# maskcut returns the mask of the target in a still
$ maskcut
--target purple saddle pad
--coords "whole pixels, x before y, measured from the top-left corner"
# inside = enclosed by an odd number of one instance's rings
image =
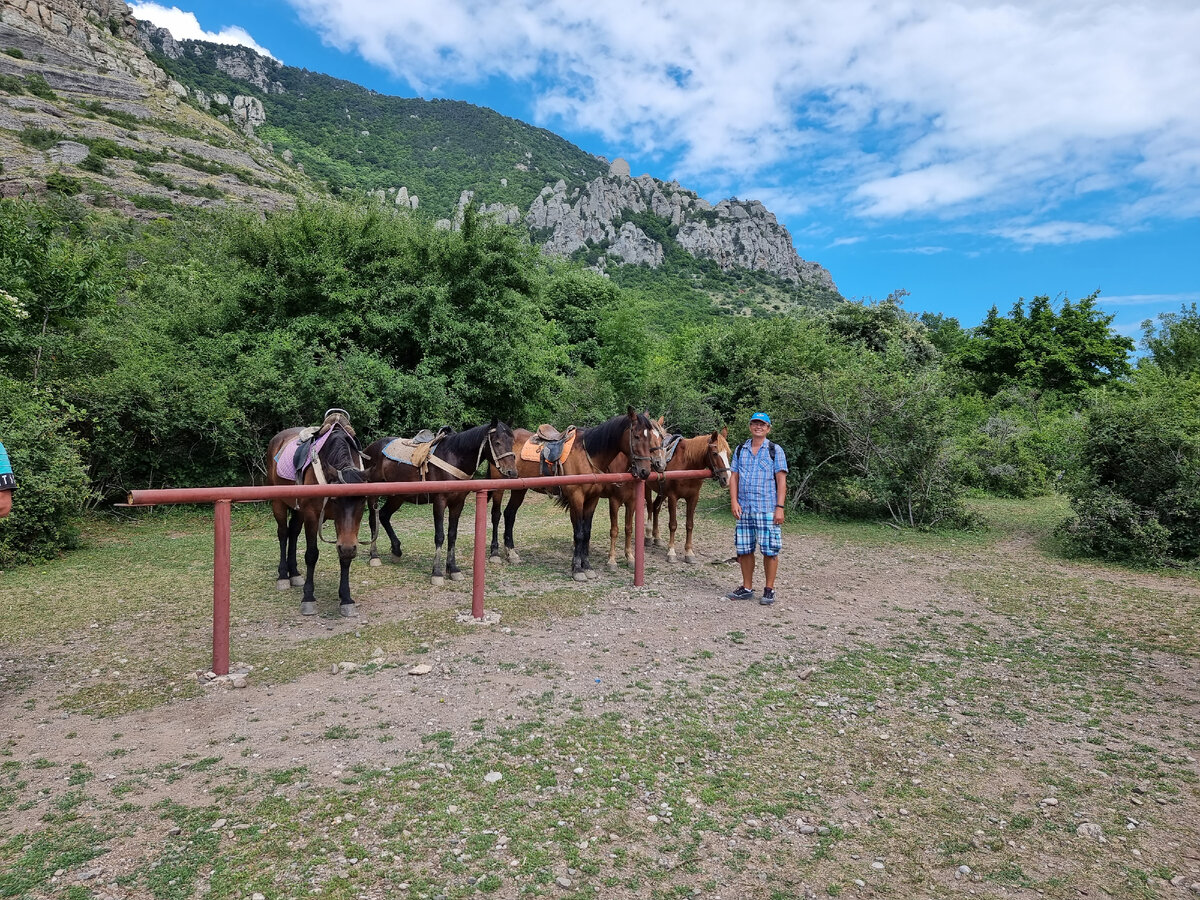
[[[327,432],[312,443],[303,465],[297,470],[294,459],[297,448],[300,442],[299,436],[288,441],[275,456],[276,472],[279,477],[298,482],[303,476],[304,471],[310,465],[312,460],[320,451],[331,432]]]

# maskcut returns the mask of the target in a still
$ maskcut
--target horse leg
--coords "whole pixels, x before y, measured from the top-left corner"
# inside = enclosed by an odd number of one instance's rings
[[[431,583],[436,586],[444,585],[444,574],[442,558],[442,552],[445,535],[444,526],[444,514],[446,506],[444,495],[434,495],[432,499],[433,515],[435,534],[435,546],[434,559],[431,579]]]
[[[449,578],[453,581],[463,580],[463,574],[456,562],[455,551],[459,521],[466,497],[466,493],[457,493],[448,503],[448,529],[446,559],[446,570]]]
[[[370,541],[370,551],[369,566],[374,567],[381,566],[382,562],[377,549],[377,542],[379,518],[377,508],[377,497],[370,497],[367,502],[369,515]]]
[[[502,502],[504,491],[500,490],[492,492],[491,505],[492,536],[489,555],[492,561],[498,562],[502,559],[499,548],[499,524],[502,512]]]
[[[652,516],[652,544],[656,547],[660,546],[659,529],[659,513],[666,495],[665,490],[660,490],[658,494],[654,496],[647,495],[647,504],[650,509]]]
[[[313,615],[317,612],[315,600],[314,581],[315,566],[319,557],[318,528],[318,514],[316,510],[306,509],[303,523],[304,527],[306,543],[305,561],[306,565],[306,573],[300,610],[302,615]]]
[[[668,518],[669,538],[667,554],[668,561],[673,562],[677,561],[676,542],[676,537],[678,525],[678,498],[673,495],[669,498],[669,511]]]
[[[582,563],[583,527],[581,504],[572,501],[569,507],[569,511],[572,525],[573,541],[572,576],[575,581],[586,582],[587,576]]]
[[[403,503],[403,499],[397,496],[388,498],[379,515],[380,522],[389,538],[392,556],[396,559],[401,559],[403,551],[399,540],[391,524],[391,518],[396,509]]]
[[[620,508],[620,502],[617,497],[609,497],[610,525],[610,546],[607,563],[607,568],[611,571],[616,570],[617,566],[616,553],[616,546],[619,536],[619,528],[618,519]]]
[[[289,535],[288,516],[289,510],[282,501],[277,500],[272,502],[272,511],[277,523],[277,534],[279,545],[279,560],[277,572],[277,589],[286,591],[290,586],[290,575],[288,567],[288,551]]]
[[[525,497],[527,489],[511,490],[510,499],[504,511],[505,525],[504,541],[508,562],[512,564],[519,564],[521,560],[515,548],[514,539],[514,526],[516,515]]]
[[[684,561],[687,563],[692,563],[696,560],[693,551],[693,534],[695,510],[697,505],[699,491],[686,497],[686,533],[684,553]]]
[[[351,563],[357,554],[358,525],[361,521],[361,501],[354,502],[348,499],[337,504],[337,546],[340,565],[339,596],[339,611],[341,616],[349,618],[357,616],[356,607],[350,592],[349,576]]]
[[[583,508],[583,537],[581,559],[583,570],[587,578],[592,579],[598,578],[598,573],[590,566],[590,542],[595,510],[599,500],[599,495],[585,498]]]
[[[297,559],[297,550],[299,535],[303,527],[303,518],[299,510],[292,510],[288,528],[288,561],[289,583],[291,587],[298,587],[304,585],[305,577],[300,575]]]

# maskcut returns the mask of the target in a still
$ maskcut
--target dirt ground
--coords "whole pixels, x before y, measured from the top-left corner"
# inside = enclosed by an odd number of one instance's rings
[[[1042,606],[1048,619],[1026,621],[981,592],[998,581],[1027,579],[1035,587],[1067,578],[1083,598],[1143,591],[1172,596],[1179,607],[1200,608],[1197,583],[1050,559],[1023,536],[956,545],[944,542],[872,543],[788,530],[774,606],[722,599],[739,582],[726,523],[704,517],[696,538],[697,564],[668,564],[661,549],[650,551],[646,587],[634,589],[628,568],[603,573],[605,530],[598,526],[600,581],[577,586],[557,570],[565,536],[555,537],[554,509],[534,504],[550,536],[526,549],[521,565],[500,567],[489,599],[555,591],[582,604],[576,614],[527,617],[485,626],[452,626],[407,653],[379,636],[417,611],[447,622],[469,607],[469,580],[437,589],[412,584],[359,590],[359,620],[341,620],[327,601],[318,617],[235,623],[239,647],[261,638],[281,643],[340,638],[353,671],[326,666],[278,683],[253,670],[244,689],[206,687],[193,697],[104,718],[58,709],[52,701],[78,681],[69,648],[38,648],[38,665],[22,666],[19,687],[2,694],[5,756],[14,771],[0,805],[0,828],[15,839],[38,834],[72,785],[85,795],[73,804],[71,820],[101,823],[115,815],[106,787],[138,780],[138,810],[106,854],[27,889],[30,896],[53,896],[72,883],[98,896],[165,896],[128,877],[162,852],[171,824],[148,812],[163,800],[195,808],[216,802],[213,779],[193,770],[199,758],[209,773],[228,767],[253,776],[303,768],[305,791],[337,791],[353,769],[386,769],[429,749],[429,736],[445,734],[461,748],[535,720],[550,729],[617,710],[630,723],[661,721],[664,691],[697,692],[721,678],[737,685],[756,664],[778,666],[785,690],[803,693],[810,714],[840,711],[820,738],[796,737],[785,753],[811,757],[830,820],[856,839],[845,841],[846,853],[816,871],[762,877],[726,867],[732,841],[702,841],[700,873],[679,881],[694,896],[801,896],[856,895],[1185,896],[1200,879],[1200,751],[1200,693],[1194,656],[1139,646],[1088,644],[1106,660],[1088,674],[1066,667],[1047,680],[1023,677],[1021,660],[990,652],[962,666],[944,697],[912,673],[946,666],[960,650],[939,643],[940,623],[959,625],[985,638],[997,647],[1052,650],[1076,634],[1066,607]],[[1010,832],[1000,835],[1001,851],[1020,862],[1021,877],[981,877],[927,859],[972,802],[1026,809],[1033,820],[1059,823],[1036,842]],[[861,700],[838,682],[836,666],[854,653],[890,649],[911,654]],[[907,782],[936,783],[957,808],[945,822],[930,811],[922,822],[904,807],[906,793],[869,785],[884,770]],[[659,886],[602,885],[563,863],[560,877],[594,883],[595,896],[667,896]],[[1120,762],[1136,750],[1178,762],[1166,780]],[[117,641],[129,655],[155,653],[153,633],[131,638],[115,631],[92,639]],[[971,754],[991,759],[964,789],[951,761]],[[964,846],[986,855],[993,830],[983,814]],[[939,728],[937,745],[918,749],[908,733],[919,724]],[[801,851],[807,838],[790,819],[773,827]],[[1076,829],[1099,821],[1107,838],[1092,846]],[[848,732],[856,748],[840,759],[833,742]],[[1119,685],[1121,702],[1098,704],[1106,685]],[[505,883],[496,896],[519,896],[520,880]],[[1107,782],[1105,789],[1080,788],[1069,780]],[[544,890],[562,895],[569,891],[556,881]],[[432,667],[428,674],[408,674],[418,663]],[[1072,699],[1086,687],[1087,706]],[[876,834],[883,819],[896,827]],[[469,560],[469,536],[459,558]]]

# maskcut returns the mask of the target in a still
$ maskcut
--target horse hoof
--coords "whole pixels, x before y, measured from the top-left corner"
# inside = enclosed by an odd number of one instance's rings
[[[456,582],[464,579],[464,573],[460,571],[457,571],[449,573],[449,577],[451,580]]]
[[[509,550],[507,556],[509,564],[519,564],[521,561],[519,554],[514,550]]]
[[[668,552],[666,556],[667,561],[673,563],[677,561],[677,553],[673,550]]]
[[[347,618],[352,618],[357,617],[356,605],[353,603],[344,603],[340,605],[339,611],[341,616]]]
[[[397,550],[393,549],[391,552],[392,557],[397,560],[402,559],[402,550]]]
[[[585,574],[587,579],[592,580],[598,579],[599,575],[597,571],[593,569],[587,569]]]
[[[291,583],[289,579],[285,578],[277,579],[276,585],[277,589],[281,591],[286,591],[291,587]]]
[[[573,579],[578,582],[588,582],[588,577],[585,572],[579,571],[581,572],[574,572]]]
[[[383,564],[381,558],[377,557],[371,557],[369,563],[370,567],[381,567]]]
[[[296,575],[290,577],[290,585],[293,587],[300,587],[304,586],[305,582],[305,576]]]
[[[489,562],[495,564],[499,564],[503,562],[503,557],[498,554],[492,554],[489,558]]]
[[[445,583],[445,578],[442,576],[431,576],[431,584],[435,586],[443,586]]]
[[[300,609],[301,615],[307,616],[316,615],[317,610],[315,601],[306,601],[301,603]]]
[[[618,564],[615,560],[611,560],[606,563],[607,569],[611,572],[615,572],[618,568]]]
[[[685,563],[695,563],[696,559],[695,555],[685,555],[684,559]]]

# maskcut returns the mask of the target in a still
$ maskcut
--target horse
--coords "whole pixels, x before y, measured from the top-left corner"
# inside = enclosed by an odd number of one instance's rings
[[[606,495],[609,499],[610,521],[610,547],[606,566],[611,571],[615,571],[618,566],[616,551],[617,542],[619,537],[618,514],[619,509],[625,508],[625,536],[624,559],[631,564],[633,560],[632,540],[634,525],[634,502],[635,492],[633,483],[611,485]],[[669,436],[663,429],[664,416],[651,421],[658,434],[659,440],[665,445]],[[664,449],[664,471],[666,467],[666,458]],[[649,497],[649,486],[645,495]]]
[[[428,464],[421,468],[389,458],[382,451],[394,438],[384,438],[372,444],[367,452],[371,459],[366,478],[372,482],[403,482],[462,480],[472,477],[483,459],[508,477],[516,477],[515,457],[513,451],[513,428],[494,419],[490,424],[442,435],[434,440]],[[390,495],[377,514],[375,501],[369,503],[371,536],[370,565],[382,565],[376,544],[380,521],[389,538],[393,557],[399,559],[402,555],[401,544],[391,525],[391,515],[405,502],[425,502],[425,497],[431,498],[435,531],[435,552],[431,580],[433,585],[443,585],[447,572],[451,580],[460,580],[463,575],[456,562],[455,551],[459,520],[468,492],[438,493],[431,491],[429,495]],[[449,509],[449,533],[444,570],[441,551],[445,540],[444,515]]]
[[[599,426],[578,429],[574,449],[562,463],[562,475],[610,474],[628,471],[644,481],[652,471],[662,472],[666,467],[661,444],[661,433],[645,413],[637,413],[629,406],[627,414],[615,416]],[[558,485],[547,489],[559,504],[569,511],[573,528],[572,576],[581,583],[597,576],[589,561],[592,522],[597,501],[622,485],[593,484]],[[513,490],[504,512],[504,544],[508,561],[515,563],[521,561],[513,540],[513,526],[517,512],[528,489]],[[521,449],[534,433],[517,428],[514,432],[514,450],[518,477],[538,477],[542,475],[540,462],[522,459]],[[493,498],[491,558],[500,559],[498,531],[503,491],[496,491]]]
[[[669,537],[667,559],[672,562],[676,561],[675,538],[677,527],[677,501],[682,498],[686,504],[686,536],[684,548],[684,561],[690,563],[695,561],[692,543],[695,512],[703,479],[693,478],[666,481],[657,486],[657,495],[651,502],[651,493],[647,493],[647,503],[652,513],[653,545],[659,546],[658,516],[664,501],[669,505]],[[667,467],[668,472],[709,468],[713,477],[722,487],[729,487],[731,450],[727,440],[727,427],[720,430],[680,440]],[[616,511],[609,509],[615,531]]]
[[[339,610],[343,617],[357,616],[349,585],[350,562],[357,554],[357,540],[365,501],[365,497],[330,497],[271,501],[280,547],[277,587],[281,590],[304,585],[300,611],[303,616],[317,613],[314,592],[314,570],[318,557],[322,526],[327,517],[334,522],[340,567]],[[347,417],[328,414],[317,440],[323,440],[314,458],[319,464],[308,465],[298,476],[305,485],[334,481],[347,484],[364,483],[363,457]],[[290,428],[276,434],[268,444],[266,456],[267,485],[293,485],[298,481],[280,474],[281,455],[295,452],[288,445],[306,429]],[[306,575],[301,579],[297,564],[297,543],[301,526],[305,530],[306,548],[305,557]]]

